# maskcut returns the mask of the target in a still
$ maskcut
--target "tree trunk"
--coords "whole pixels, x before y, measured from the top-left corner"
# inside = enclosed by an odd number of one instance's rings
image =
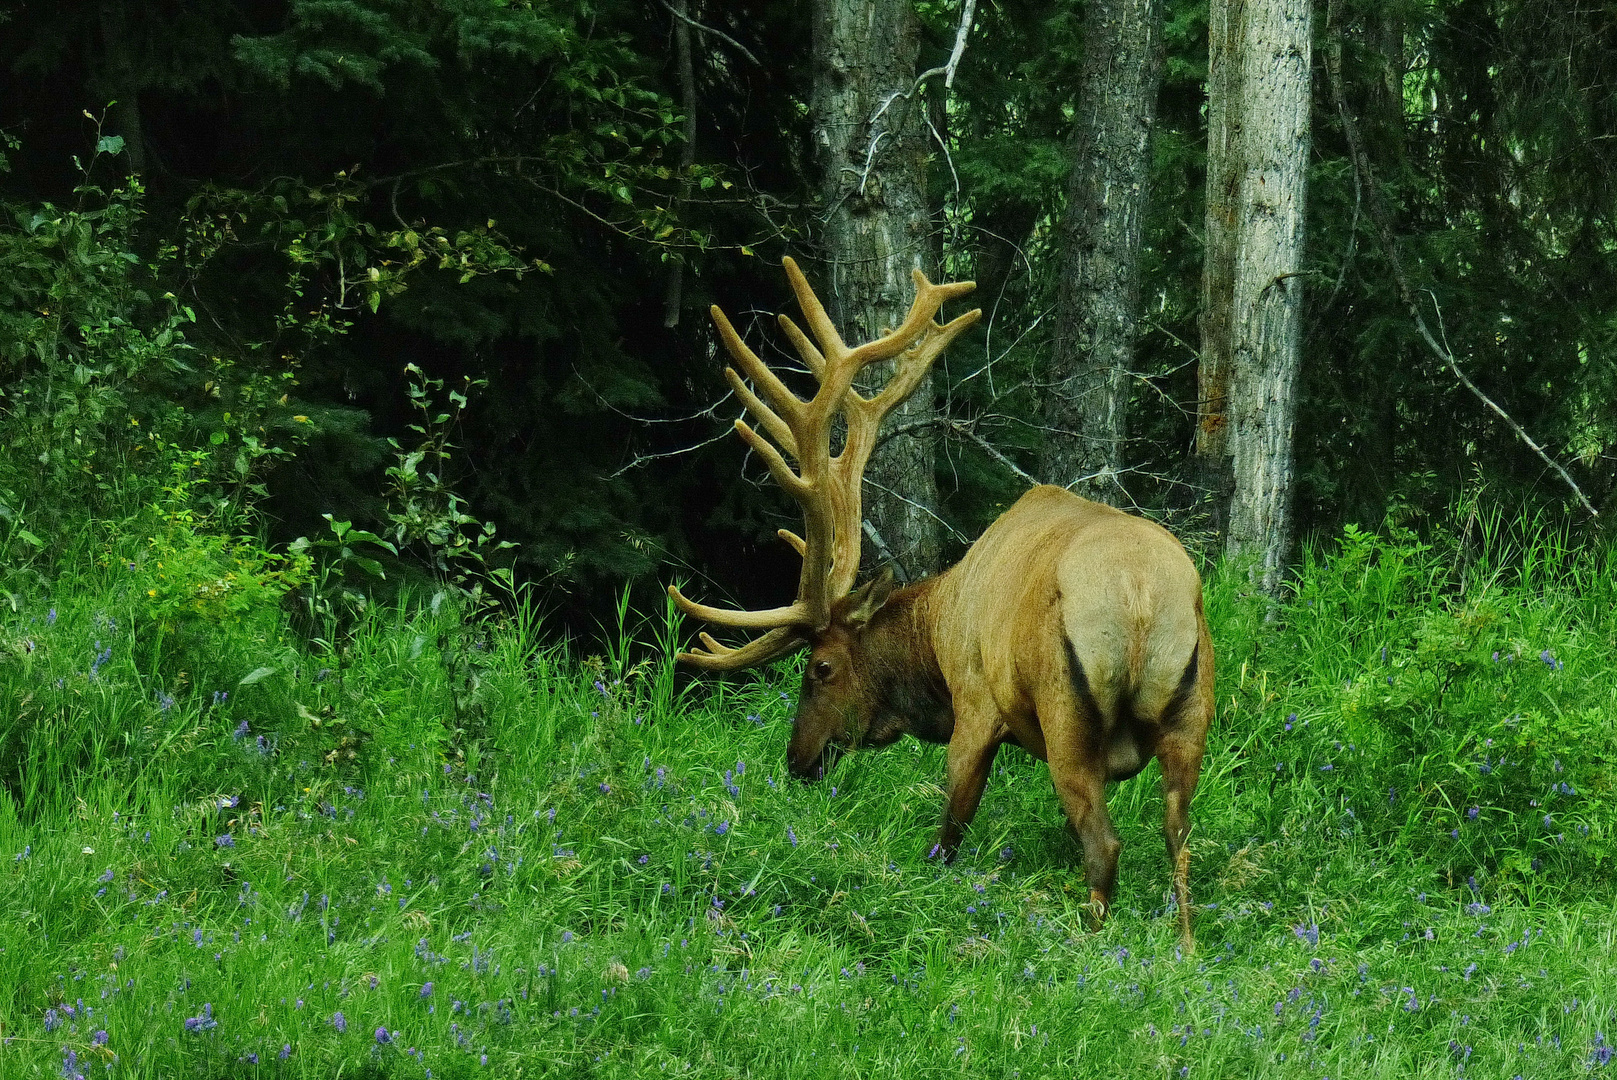
[[[1063,228],[1063,264],[1056,305],[1054,347],[1043,411],[1046,439],[1039,464],[1042,478],[1093,499],[1116,504],[1126,495],[1120,483],[1139,305],[1140,249],[1149,178],[1149,151],[1162,65],[1162,0],[1090,0],[1084,12],[1083,38],[1085,51],[1077,90],[1078,106]]]
[[[1256,557],[1255,581],[1271,594],[1278,591],[1289,552],[1293,479],[1293,428],[1301,325],[1306,175],[1310,144],[1311,64],[1311,8],[1309,0],[1246,0],[1235,42],[1243,57],[1239,81],[1228,107],[1238,111],[1239,181],[1235,215],[1237,233],[1230,312],[1231,368],[1228,403],[1228,448],[1235,478],[1228,519],[1227,549],[1230,555]]]
[[[1240,28],[1236,9],[1241,0],[1212,0],[1209,12],[1208,131],[1204,232],[1205,242],[1200,321],[1201,349],[1198,367],[1198,404],[1192,480],[1203,492],[1203,504],[1220,539],[1226,535],[1228,502],[1233,487],[1228,446],[1228,399],[1231,365],[1231,313],[1236,245],[1235,215],[1239,196],[1239,119],[1234,100],[1239,85],[1242,56],[1235,37]]]
[[[685,114],[682,131],[684,137],[680,155],[680,190],[674,205],[676,213],[684,209],[684,203],[689,194],[689,176],[695,160],[697,127],[696,113],[697,102],[690,27],[686,20],[689,16],[689,0],[671,0],[676,61],[681,89],[681,104]],[[683,294],[684,260],[675,252],[670,258],[664,301],[664,328],[674,328],[679,324]]]
[[[105,2],[100,11],[100,27],[103,50],[102,62],[96,88],[113,102],[108,114],[112,134],[123,138],[126,163],[131,174],[144,174],[146,166],[143,127],[139,101],[140,83],[128,38],[130,28],[124,2]]]
[[[910,272],[917,267],[936,277],[932,218],[926,183],[929,148],[924,92],[913,91],[920,31],[911,0],[816,0],[813,23],[814,78],[811,112],[824,221],[823,242],[827,262],[820,285],[831,315],[848,342],[870,340],[901,324],[915,293]],[[937,570],[939,561],[937,494],[933,466],[936,438],[934,400],[929,380],[887,418],[887,429],[908,429],[879,445],[866,472],[865,514],[908,580]],[[862,392],[886,382],[893,368],[889,363],[868,367],[858,385]],[[877,560],[878,544],[865,544],[866,564]]]

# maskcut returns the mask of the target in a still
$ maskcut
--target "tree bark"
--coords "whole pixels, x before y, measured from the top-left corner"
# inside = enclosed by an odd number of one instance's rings
[[[1204,232],[1204,259],[1200,321],[1201,348],[1198,369],[1198,403],[1192,479],[1204,492],[1203,502],[1218,537],[1226,536],[1228,501],[1233,488],[1228,447],[1228,399],[1231,368],[1231,313],[1236,245],[1235,215],[1239,196],[1239,115],[1234,100],[1239,85],[1242,57],[1236,38],[1240,28],[1239,0],[1212,0],[1209,10],[1208,131]]]
[[[1300,357],[1306,177],[1310,145],[1311,68],[1311,5],[1309,0],[1246,0],[1233,42],[1242,55],[1240,77],[1228,106],[1237,111],[1236,126],[1240,161],[1235,211],[1236,237],[1230,308],[1231,371],[1228,386],[1228,450],[1235,478],[1228,519],[1227,551],[1232,555],[1255,558],[1254,579],[1270,595],[1278,591],[1290,549],[1295,393]]]
[[[932,215],[927,190],[929,143],[924,92],[915,90],[920,34],[911,0],[816,0],[813,15],[814,72],[811,111],[820,193],[825,216],[822,240],[827,262],[821,285],[829,312],[848,342],[871,340],[901,323],[913,298],[912,270],[918,268],[936,278]],[[936,410],[930,379],[887,418],[889,428],[907,428],[910,432],[887,440],[876,451],[867,470],[864,497],[866,517],[881,536],[907,580],[938,570],[940,552],[934,463]],[[891,363],[868,367],[858,385],[862,392],[885,383],[892,371]],[[874,565],[876,544],[864,545],[866,565]]]
[[[1154,123],[1163,56],[1161,0],[1089,0],[1083,23],[1084,54],[1077,91],[1078,106],[1063,228],[1063,263],[1056,304],[1054,346],[1042,417],[1046,432],[1039,469],[1046,482],[1067,486],[1086,497],[1115,504],[1126,495],[1118,476],[1123,463],[1139,304],[1140,248],[1148,190],[1150,137]]]

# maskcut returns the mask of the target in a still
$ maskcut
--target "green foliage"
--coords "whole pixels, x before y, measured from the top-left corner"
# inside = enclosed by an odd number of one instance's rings
[[[410,380],[408,394],[417,419],[408,426],[419,438],[416,446],[405,451],[396,440],[389,440],[396,453],[396,464],[387,468],[390,533],[398,549],[411,553],[432,571],[442,585],[451,585],[475,606],[495,602],[484,595],[484,585],[495,574],[509,586],[509,569],[489,567],[488,556],[515,547],[512,543],[495,540],[496,524],[479,520],[467,511],[465,500],[457,491],[450,472],[455,446],[449,441],[468,403],[468,394],[487,385],[482,381],[465,380],[461,389],[447,392],[448,408],[440,412],[436,396],[443,392],[443,381],[427,378],[420,369],[410,364],[405,371]]]
[[[74,207],[4,205],[0,234],[0,383],[5,456],[0,462],[0,499],[13,515],[26,505],[43,519],[33,532],[45,534],[55,514],[111,509],[113,488],[127,479],[119,474],[147,447],[140,423],[144,394],[195,363],[183,330],[193,317],[170,293],[154,299],[150,286],[152,268],[130,249],[143,191],[135,180],[107,194],[87,181],[93,157]]]
[[[1558,532],[1536,523],[1507,534],[1496,517],[1471,520],[1481,539],[1443,534],[1428,543],[1395,526],[1376,536],[1350,526],[1330,557],[1310,557],[1292,600],[1277,616],[1285,627],[1279,640],[1223,660],[1242,664],[1234,707],[1255,714],[1241,761],[1254,779],[1274,769],[1279,787],[1271,784],[1270,821],[1293,819],[1305,806],[1329,806],[1327,821],[1383,845],[1418,842],[1448,883],[1471,879],[1492,894],[1535,895],[1548,874],[1589,881],[1609,874],[1617,853],[1617,816],[1606,793],[1613,788],[1617,735],[1609,720],[1617,689],[1605,660],[1617,631],[1603,574],[1610,572],[1613,553],[1577,553]]]

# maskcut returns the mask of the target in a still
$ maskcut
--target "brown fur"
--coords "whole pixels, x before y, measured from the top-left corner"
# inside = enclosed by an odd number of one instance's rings
[[[949,744],[947,802],[934,851],[951,859],[978,807],[994,756],[1002,743],[1015,743],[1047,762],[1058,797],[1081,841],[1097,922],[1111,903],[1120,846],[1105,804],[1105,781],[1132,777],[1154,756],[1162,765],[1166,844],[1184,936],[1189,943],[1188,815],[1213,714],[1213,652],[1203,615],[1200,577],[1178,540],[1156,524],[1048,485],[1030,490],[989,528],[957,565],[935,578],[894,590],[888,580],[873,582],[835,603],[830,624],[815,633],[787,760],[794,776],[818,780],[839,751],[861,745],[886,745],[906,733]]]

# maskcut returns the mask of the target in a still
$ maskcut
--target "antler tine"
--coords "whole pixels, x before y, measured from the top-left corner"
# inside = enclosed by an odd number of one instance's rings
[[[869,405],[876,409],[878,421],[915,391],[935,360],[960,333],[981,319],[982,309],[974,309],[943,325],[929,323],[922,337],[909,349],[899,357],[894,375],[880,392],[869,400]],[[966,285],[975,283],[956,283]]]
[[[732,648],[719,643],[704,631],[698,635],[705,651],[685,651],[677,654],[675,659],[708,670],[735,670],[767,663],[795,650],[806,641],[794,628],[782,627],[774,629],[739,648]]]
[[[849,356],[861,368],[871,363],[894,358],[906,350],[932,326],[934,317],[947,300],[975,289],[975,282],[961,282],[934,286],[920,269],[913,269],[912,276],[917,290],[915,299],[903,323],[896,330],[852,350]]]
[[[796,461],[799,457],[796,440],[788,424],[766,404],[755,395],[733,368],[726,367],[725,377],[747,410],[751,412],[780,447]]]
[[[778,321],[793,343],[804,363],[821,383],[825,382],[826,359],[809,338],[784,312],[778,316]]]
[[[682,610],[691,617],[729,627],[749,629],[770,629],[801,624],[806,614],[803,603],[799,602],[783,607],[753,611],[717,608],[697,603],[686,598],[676,586],[669,585],[668,592]]]
[[[846,354],[848,350],[834,324],[793,259],[785,256],[783,263],[789,282],[810,329],[819,343],[821,352],[827,359],[836,360]]]
[[[710,312],[726,348],[736,363],[770,400],[770,404],[782,414],[787,422],[794,425],[799,422],[806,406],[742,340],[720,308],[713,304]]]

